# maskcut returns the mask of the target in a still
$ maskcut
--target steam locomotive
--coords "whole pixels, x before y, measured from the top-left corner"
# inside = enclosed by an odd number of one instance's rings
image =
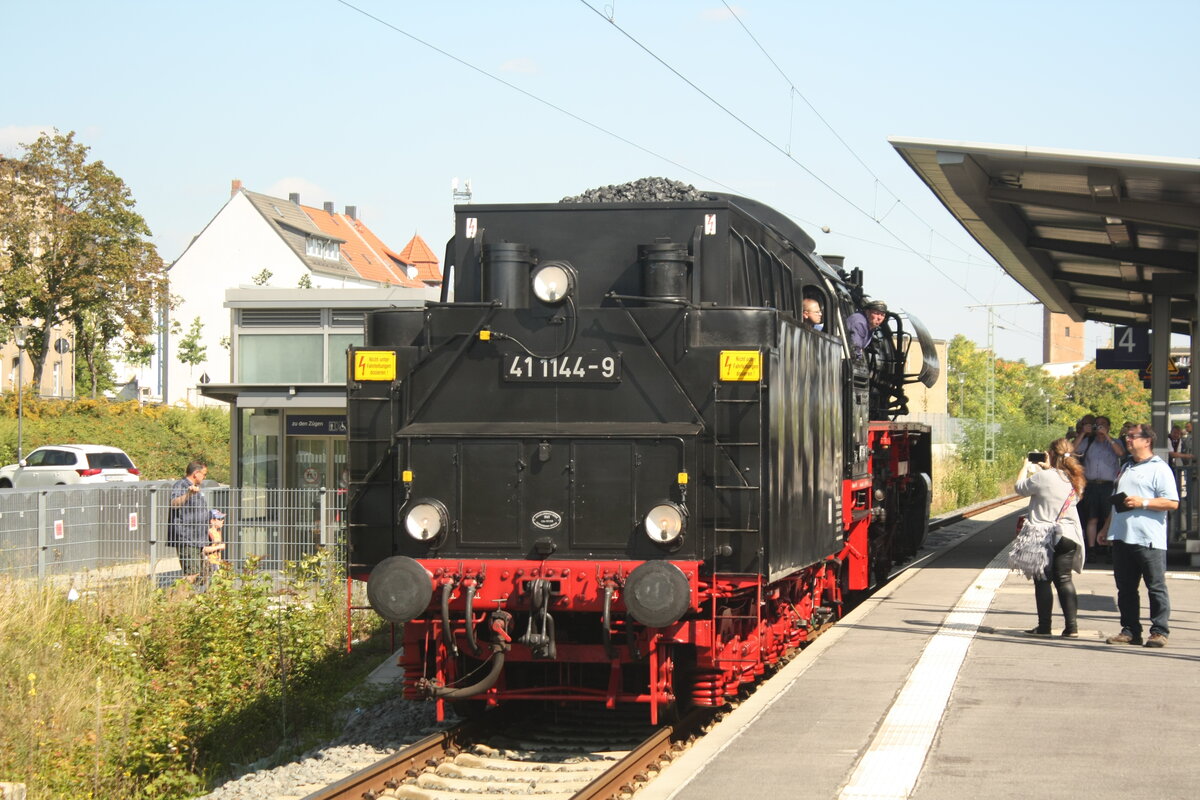
[[[864,300],[861,274],[816,255],[813,241],[787,217],[748,198],[720,194],[682,202],[567,203],[459,206],[446,260],[454,295],[418,308],[369,313],[364,344],[349,351],[348,404],[350,487],[347,509],[351,577],[366,581],[370,605],[386,620],[402,624],[406,696],[476,706],[526,699],[648,705],[652,722],[667,708],[720,705],[828,624],[920,547],[927,531],[931,485],[930,429],[893,419],[906,412],[905,385],[918,380],[932,386],[939,369],[929,335],[913,316],[890,312],[862,358],[852,353],[844,321]],[[801,323],[801,300],[816,299],[826,312],[823,331]]]

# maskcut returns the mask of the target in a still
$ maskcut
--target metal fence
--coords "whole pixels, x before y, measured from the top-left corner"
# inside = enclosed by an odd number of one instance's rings
[[[41,490],[0,490],[0,576],[42,578],[102,570],[119,574],[161,575],[179,571],[175,549],[166,544],[171,482],[142,482],[122,485],[58,486]],[[250,557],[258,557],[262,569],[281,571],[286,564],[328,547],[340,561],[344,553],[344,491],[328,489],[258,489],[211,485],[202,488],[210,507],[226,511],[224,559],[240,569]]]

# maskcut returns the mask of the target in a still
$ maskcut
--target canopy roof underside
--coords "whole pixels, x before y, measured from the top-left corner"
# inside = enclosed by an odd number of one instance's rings
[[[1090,320],[1148,327],[1155,293],[1174,296],[1171,312],[1173,330],[1188,333],[1197,308],[1195,296],[1200,268],[1197,240],[1200,230],[1200,159],[1176,159],[940,141],[891,138],[891,144],[967,230],[1012,277],[1052,311],[1067,314],[1076,321]]]

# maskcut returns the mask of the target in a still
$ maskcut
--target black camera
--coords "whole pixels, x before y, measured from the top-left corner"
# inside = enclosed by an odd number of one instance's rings
[[[1036,452],[1032,451],[1027,454],[1027,460],[1031,463],[1045,463],[1048,455],[1044,452]]]

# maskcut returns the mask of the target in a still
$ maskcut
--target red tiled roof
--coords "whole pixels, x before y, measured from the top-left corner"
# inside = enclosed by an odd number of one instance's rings
[[[365,280],[416,288],[424,286],[420,281],[408,278],[404,265],[398,257],[361,222],[343,214],[331,213],[315,207],[299,206],[322,232],[345,241],[340,247],[342,254],[359,275]]]
[[[417,268],[416,279],[430,283],[439,283],[443,280],[438,259],[419,234],[415,234],[399,255],[400,260]]]

